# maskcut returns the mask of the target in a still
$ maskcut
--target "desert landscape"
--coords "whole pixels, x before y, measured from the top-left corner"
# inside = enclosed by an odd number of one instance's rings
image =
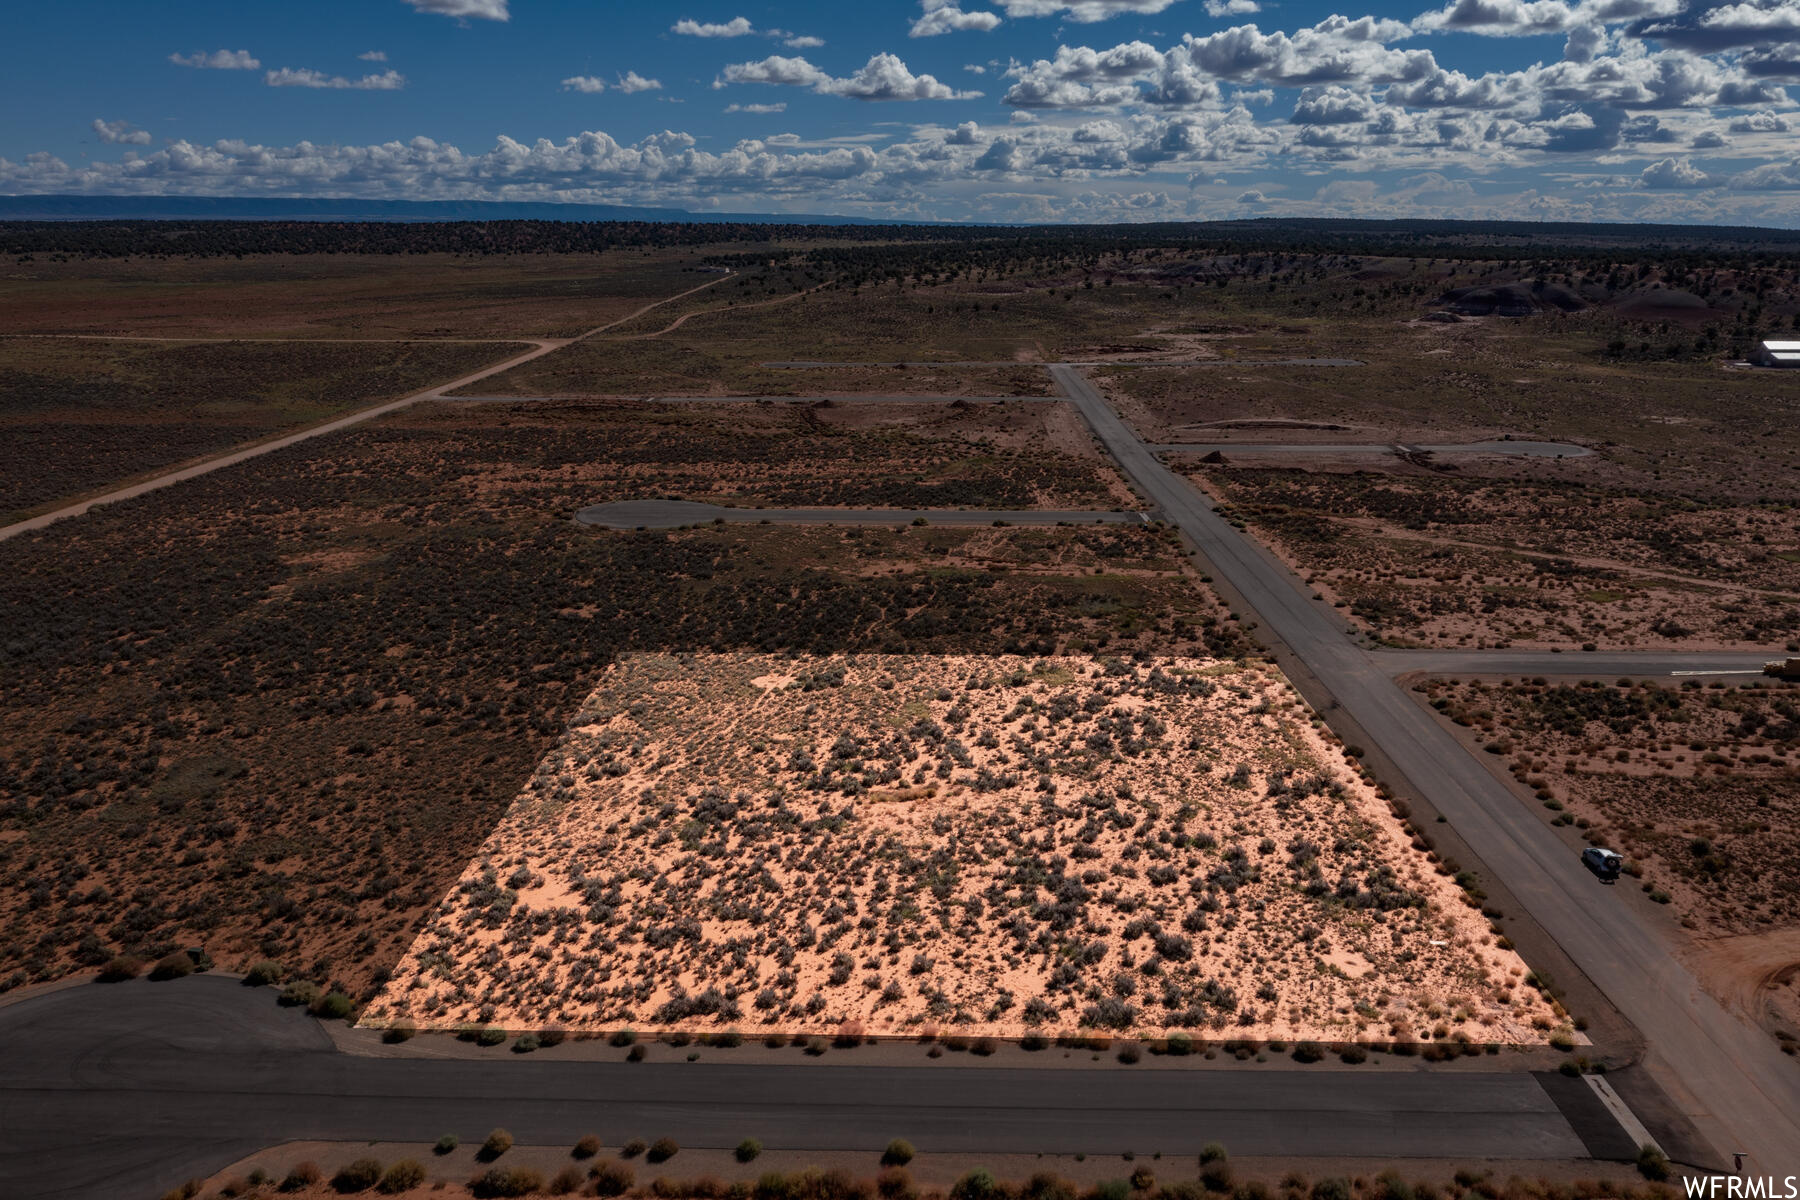
[[[1753,505],[1596,486],[1584,480],[1527,481],[1475,476],[1499,460],[1478,460],[1450,478],[1401,463],[1392,468],[1322,464],[1311,469],[1204,464],[1184,458],[1192,478],[1221,498],[1228,512],[1264,537],[1314,588],[1389,645],[1616,649],[1800,646],[1800,519],[1787,503]],[[1586,459],[1561,467],[1565,477],[1586,473]]]
[[[1008,1037],[1068,1027],[1206,1037],[1541,1044],[1565,1025],[1447,876],[1416,850],[1370,786],[1344,765],[1293,690],[1269,667],[1205,659],[919,656],[630,655],[612,665],[362,1019],[432,1028],[712,1030],[913,1033],[929,1028]]]
[[[1613,995],[1543,893],[1600,928],[1653,929],[1659,956],[1795,1053],[1792,687],[1406,675],[1421,733],[1367,700],[1408,648],[1501,653],[1647,651],[1705,664],[1800,644],[1792,388],[1731,357],[1797,315],[1792,263],[1745,250],[1716,272],[1618,246],[1507,248],[1248,231],[1057,234],[475,223],[420,227],[244,225],[172,228],[187,253],[140,253],[123,226],[0,230],[16,269],[0,285],[0,413],[15,438],[14,517],[466,377],[534,342],[542,355],[453,392],[0,541],[10,703],[0,718],[0,991],[24,999],[72,978],[125,982],[91,991],[141,1006],[188,976],[248,1023],[319,1017],[382,1063],[456,1057],[476,1071],[671,1060],[736,1044],[753,1071],[805,1069],[807,1050],[890,1043],[824,1061],[986,1065],[1184,1071],[1211,1097],[1233,1071],[1311,1074],[1365,1102],[1459,1127],[1465,1076],[1528,1091],[1534,1129],[1587,1151],[1533,1070],[1582,1090],[1604,1069],[1630,1092],[1641,987]],[[682,527],[582,524],[585,509],[668,500],[715,506]],[[1614,841],[1632,872],[1615,891],[1577,871],[1580,847]],[[1434,443],[1538,441],[1578,447],[1580,455],[1433,452]],[[1278,1130],[1293,1098],[1245,1114]],[[1427,775],[1419,755],[1482,777]]]

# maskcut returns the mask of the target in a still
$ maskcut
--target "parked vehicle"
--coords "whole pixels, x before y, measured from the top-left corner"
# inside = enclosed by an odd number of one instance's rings
[[[1784,660],[1777,660],[1764,663],[1763,674],[1784,679],[1800,680],[1800,658],[1788,658]]]
[[[1602,847],[1590,847],[1583,851],[1581,858],[1584,865],[1604,882],[1611,883],[1616,881],[1622,872],[1623,858],[1615,851]]]

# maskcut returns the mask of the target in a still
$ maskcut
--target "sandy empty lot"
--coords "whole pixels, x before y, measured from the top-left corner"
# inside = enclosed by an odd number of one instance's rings
[[[1181,1029],[1209,1036],[1542,1042],[1554,1017],[1451,882],[1416,852],[1373,791],[1345,770],[1286,681],[1272,668],[1183,658],[1142,662],[941,656],[770,657],[640,655],[614,665],[409,952],[364,1019],[442,1028],[477,1022],[514,1028],[828,1030],[855,1021],[873,1035],[945,1027],[1004,1036],[1087,1027],[1149,1033]]]

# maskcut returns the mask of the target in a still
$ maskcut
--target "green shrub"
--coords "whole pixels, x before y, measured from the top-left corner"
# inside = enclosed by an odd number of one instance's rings
[[[473,1196],[487,1200],[491,1198],[511,1198],[522,1197],[544,1189],[542,1174],[534,1170],[520,1167],[493,1167],[471,1180],[469,1187]]]
[[[135,979],[142,971],[142,963],[133,957],[121,955],[111,959],[101,970],[98,977],[99,981],[108,983],[119,982]]]
[[[710,1044],[717,1047],[728,1048],[735,1048],[741,1046],[744,1040],[742,1033],[734,1029],[728,1029],[711,1035]]]
[[[752,1189],[752,1197],[756,1200],[791,1200],[798,1190],[786,1175],[778,1171],[765,1173],[759,1177]]]
[[[569,1195],[578,1191],[585,1181],[585,1175],[579,1168],[571,1165],[563,1168],[549,1183],[547,1189],[550,1195]]]
[[[994,1176],[984,1168],[977,1168],[966,1173],[953,1184],[949,1194],[950,1200],[993,1200],[1001,1194],[1001,1188]]]
[[[762,1154],[763,1146],[756,1138],[746,1138],[734,1149],[734,1156],[739,1163],[751,1163]]]
[[[1145,1192],[1155,1187],[1156,1180],[1154,1174],[1147,1165],[1138,1165],[1132,1173],[1129,1182],[1134,1191]]]
[[[1671,1170],[1669,1161],[1662,1151],[1652,1145],[1646,1144],[1640,1148],[1636,1160],[1637,1169],[1645,1178],[1654,1181],[1664,1181],[1669,1178]]]
[[[576,1142],[571,1152],[571,1156],[577,1159],[589,1159],[597,1155],[601,1147],[600,1139],[594,1134],[585,1135]]]
[[[153,981],[165,981],[184,978],[194,973],[194,963],[185,952],[176,952],[161,959],[150,969],[149,978]]]
[[[1231,1190],[1233,1181],[1233,1170],[1228,1160],[1223,1157],[1203,1162],[1200,1173],[1200,1182],[1207,1191],[1215,1193],[1224,1193]]]
[[[524,1054],[533,1052],[540,1048],[541,1043],[536,1034],[527,1033],[522,1035],[513,1042],[511,1049],[515,1054]]]
[[[1129,1200],[1130,1194],[1130,1187],[1128,1181],[1116,1179],[1099,1182],[1092,1190],[1089,1196],[1094,1200]]]
[[[672,1139],[664,1137],[658,1139],[649,1146],[646,1153],[646,1161],[653,1163],[662,1163],[675,1156],[679,1151],[679,1145]]]
[[[1193,1040],[1189,1034],[1178,1032],[1168,1036],[1165,1043],[1166,1053],[1172,1056],[1187,1056],[1193,1052]]]
[[[331,1180],[331,1187],[342,1195],[367,1191],[378,1183],[383,1175],[383,1167],[379,1160],[364,1157],[353,1161],[338,1170]]]
[[[382,1194],[391,1195],[400,1194],[419,1186],[425,1181],[426,1173],[421,1164],[411,1159],[403,1159],[388,1167],[376,1184],[376,1190]]]
[[[280,1184],[280,1190],[284,1192],[295,1192],[314,1186],[321,1181],[322,1174],[317,1166],[309,1161],[303,1161],[290,1169]]]
[[[1229,1156],[1226,1148],[1222,1143],[1210,1142],[1204,1145],[1199,1155],[1199,1162],[1201,1166],[1217,1161],[1226,1161]]]
[[[1291,1057],[1296,1061],[1302,1063],[1315,1063],[1321,1061],[1324,1056],[1323,1050],[1318,1043],[1310,1041],[1302,1041],[1295,1046]]]
[[[634,1030],[627,1028],[615,1032],[609,1039],[612,1045],[620,1047],[630,1046],[637,1041],[637,1035]]]
[[[479,1030],[475,1039],[478,1045],[485,1047],[492,1047],[504,1043],[507,1039],[506,1030],[495,1027],[486,1027]]]
[[[1023,1186],[1020,1192],[1020,1200],[1077,1200],[1077,1190],[1072,1183],[1056,1175],[1046,1172],[1037,1172],[1032,1175]]]
[[[876,1176],[876,1190],[883,1200],[916,1200],[917,1190],[913,1185],[910,1174],[904,1167],[885,1167]],[[1073,1195],[1067,1200],[1074,1200]]]
[[[279,982],[284,972],[279,964],[271,960],[262,960],[252,965],[246,973],[242,982],[244,986],[251,987],[267,986]]]
[[[286,1007],[310,1007],[320,998],[321,990],[317,985],[309,981],[297,980],[287,984],[278,995],[278,1003]]]
[[[589,1178],[594,1195],[602,1197],[616,1197],[631,1190],[635,1182],[634,1172],[625,1164],[609,1159],[598,1162],[589,1169]]]
[[[627,1061],[635,1063],[644,1061],[646,1057],[646,1050],[644,1044],[634,1044],[628,1051],[626,1057]]]
[[[1339,1052],[1340,1061],[1353,1065],[1364,1063],[1367,1058],[1367,1053],[1361,1045],[1347,1044]]]
[[[880,1161],[882,1166],[904,1166],[910,1163],[915,1156],[915,1149],[909,1142],[903,1139],[893,1139],[887,1146],[882,1153]]]
[[[454,1134],[445,1134],[439,1138],[434,1146],[434,1154],[441,1156],[447,1155],[455,1151],[459,1145],[459,1138]]]
[[[1383,1172],[1375,1179],[1374,1200],[1415,1200],[1414,1188],[1396,1172],[1390,1169]]]
[[[1314,1183],[1310,1192],[1311,1200],[1352,1200],[1352,1190],[1348,1180],[1341,1177],[1328,1177]]]
[[[1050,1043],[1048,1038],[1040,1033],[1033,1032],[1025,1035],[1020,1041],[1020,1048],[1026,1051],[1037,1052],[1047,1048]]]
[[[486,1138],[476,1155],[479,1161],[490,1162],[501,1156],[511,1149],[514,1144],[513,1136],[503,1128],[494,1128]]]
[[[647,1143],[638,1138],[633,1138],[625,1143],[621,1148],[621,1156],[625,1158],[632,1158],[642,1154],[648,1149]]]
[[[341,992],[334,991],[325,994],[311,1005],[310,1010],[315,1017],[326,1020],[342,1020],[348,1018],[354,1010],[354,1004],[349,996]]]

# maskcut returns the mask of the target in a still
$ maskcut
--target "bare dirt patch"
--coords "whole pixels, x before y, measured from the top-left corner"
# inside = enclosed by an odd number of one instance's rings
[[[1252,1037],[1542,1043],[1555,1017],[1452,882],[1415,850],[1369,786],[1349,772],[1275,669],[1214,661],[888,655],[791,659],[730,655],[633,655],[614,664],[364,1016],[371,1023],[599,1028],[918,1031],[930,1024],[1001,1036],[1073,1026]]]

